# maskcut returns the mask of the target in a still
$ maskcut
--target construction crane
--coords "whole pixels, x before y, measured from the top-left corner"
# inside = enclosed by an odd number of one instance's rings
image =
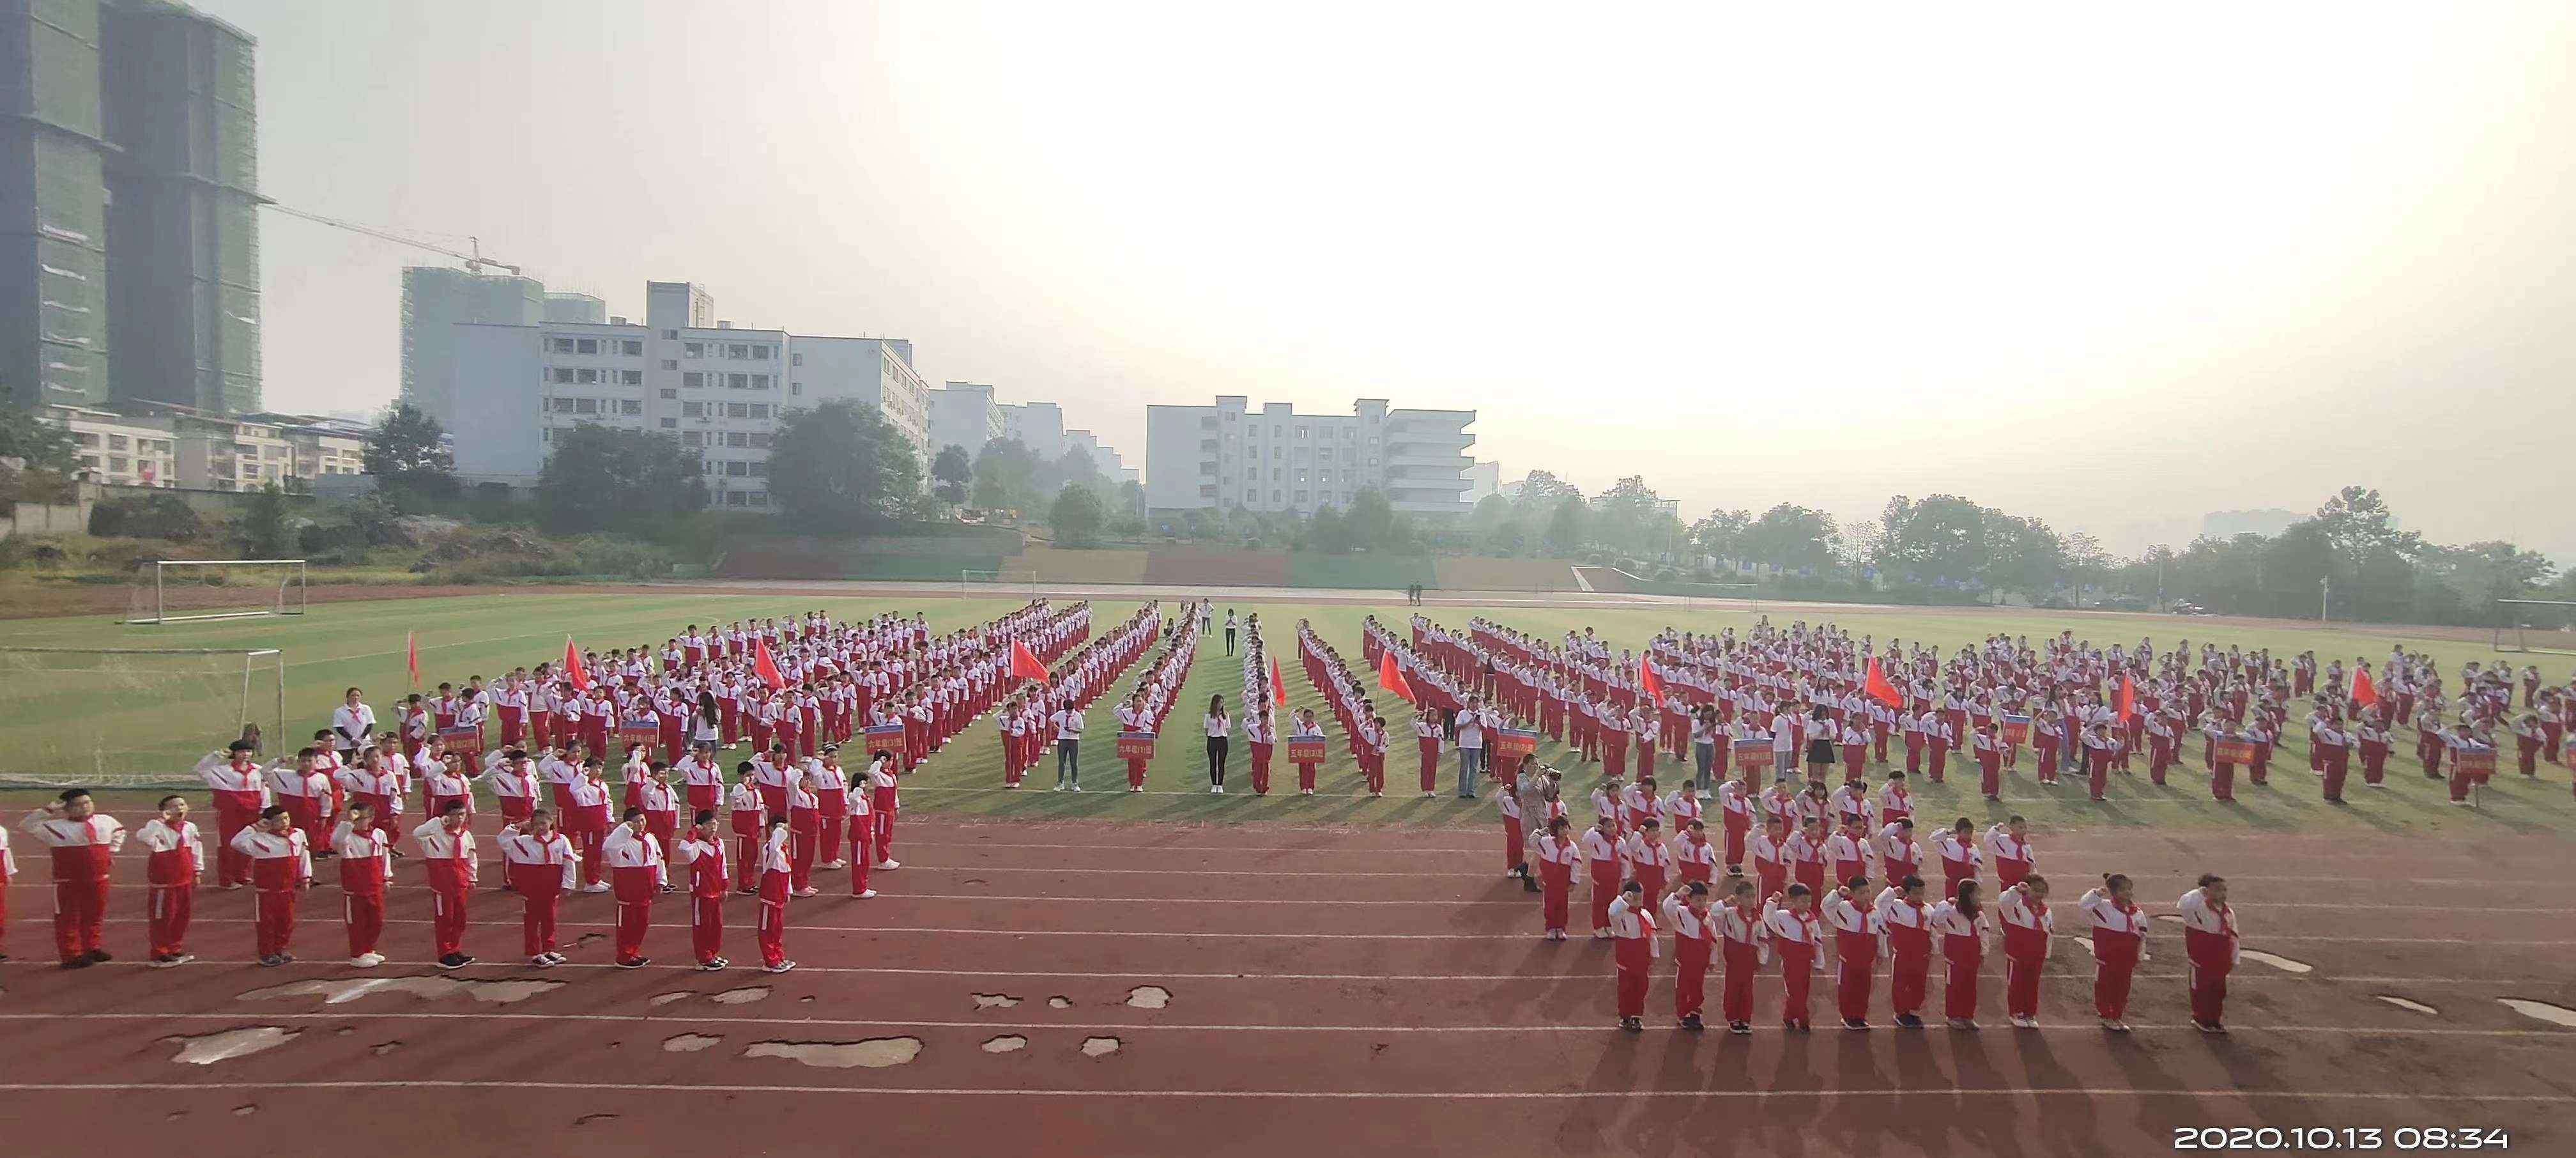
[[[487,266],[516,275],[521,274],[522,267],[485,258],[481,255],[478,238],[467,236],[471,252],[461,252],[393,231],[346,221],[299,209],[271,200],[263,199],[262,204],[284,214],[372,237],[444,255],[462,261],[470,272],[481,274]]]

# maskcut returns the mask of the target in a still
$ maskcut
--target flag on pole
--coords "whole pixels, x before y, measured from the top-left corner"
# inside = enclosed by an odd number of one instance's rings
[[[2136,686],[2133,677],[2124,673],[2118,695],[2118,709],[2120,717],[2123,721],[2137,717]]]
[[[407,643],[406,648],[408,677],[411,689],[419,688],[421,675],[416,634],[416,630],[407,632]]]
[[[1650,658],[1641,656],[1639,689],[1649,704],[1661,705],[1663,684],[1654,669]]]
[[[1024,641],[1015,639],[1012,644],[1011,661],[1011,676],[1033,680],[1046,685],[1050,680],[1050,672]]]
[[[576,690],[587,691],[592,685],[592,679],[584,667],[580,650],[572,638],[567,636],[564,660],[564,668],[568,678]]]
[[[1284,684],[1282,680],[1279,664],[1274,654],[1270,663],[1270,675],[1274,701],[1277,707],[1285,709],[1288,702]]]
[[[1379,674],[1379,688],[1392,692],[1408,703],[1415,702],[1415,692],[1400,670],[1393,652],[1388,650],[1383,656]]]
[[[1900,694],[1885,674],[1880,662],[1875,656],[1867,662],[1864,694],[1890,707],[1900,706],[1902,701]]]
[[[772,689],[785,689],[788,682],[778,667],[764,637],[755,640],[754,674]]]
[[[2357,671],[2352,693],[2352,700],[2364,707],[2372,707],[2378,705],[2380,698],[2369,672],[2366,668]]]

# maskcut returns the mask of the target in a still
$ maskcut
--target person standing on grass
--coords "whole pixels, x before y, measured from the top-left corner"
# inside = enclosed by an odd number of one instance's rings
[[[1619,1028],[1632,1032],[1640,1032],[1653,961],[1659,954],[1654,917],[1647,911],[1643,888],[1636,880],[1622,882],[1616,898],[1607,907],[1608,932],[1614,940],[1617,1015]]]
[[[128,832],[112,817],[99,814],[87,789],[63,789],[57,800],[27,814],[19,826],[50,850],[55,888],[55,936],[63,969],[82,968],[114,959],[101,946],[103,923],[109,900],[113,855],[124,846]]]
[[[474,834],[468,825],[468,815],[461,804],[453,804],[446,812],[414,829],[412,835],[422,855],[433,911],[433,933],[438,967],[457,969],[475,960],[461,951],[470,896],[480,870]]]
[[[786,816],[769,817],[764,831],[760,863],[758,941],[766,971],[782,973],[795,968],[795,962],[787,958],[784,943],[787,910],[792,889],[793,870],[790,833]]]
[[[175,966],[193,959],[183,948],[193,909],[193,899],[203,868],[201,835],[196,825],[188,820],[189,806],[184,796],[170,795],[159,801],[159,814],[136,831],[136,838],[150,853],[147,874],[149,889],[147,918],[151,963],[156,966]]]
[[[334,710],[332,728],[334,745],[339,752],[342,764],[356,764],[360,754],[372,745],[377,721],[373,708],[365,702],[360,687],[350,687],[345,690],[343,702]]]
[[[2180,897],[2176,910],[2183,919],[2191,1014],[2194,1025],[2206,1033],[2225,1034],[2223,1020],[2228,976],[2241,955],[2241,936],[2229,905],[2226,879],[2214,874],[2199,876],[2196,888]]]
[[[712,810],[699,810],[693,814],[692,826],[676,845],[674,856],[688,870],[694,957],[702,970],[717,971],[729,964],[722,955],[724,901],[729,882],[725,847]],[[863,846],[853,844],[853,860],[864,867]],[[854,837],[859,820],[852,818]]]
[[[2125,874],[2105,874],[2102,885],[2083,894],[2077,905],[2089,918],[2096,972],[2094,991],[2097,1014],[2104,1028],[2113,1032],[2130,1032],[2125,1017],[2134,969],[2146,956],[2143,949],[2148,919],[2134,902],[2132,881]]]
[[[1229,608],[1225,613],[1224,624],[1224,636],[1225,654],[1232,657],[1235,653],[1237,642],[1237,619],[1235,611]]]
[[[351,967],[370,968],[383,964],[386,958],[377,951],[383,929],[386,888],[393,875],[389,840],[376,823],[371,803],[361,800],[351,803],[346,814],[335,827],[332,838],[344,897],[344,919]]]
[[[1205,734],[1209,790],[1211,794],[1224,794],[1231,728],[1231,718],[1227,711],[1221,694],[1214,694],[1211,698],[1203,720]]]
[[[1080,700],[1068,698],[1048,720],[1054,736],[1057,759],[1057,781],[1054,790],[1079,792],[1079,746],[1086,721]]]
[[[311,877],[311,858],[302,832],[294,827],[292,814],[286,807],[273,805],[261,812],[254,826],[235,834],[231,846],[251,864],[251,879],[255,890],[254,905],[255,937],[259,963],[273,968],[295,960],[288,951],[295,926],[297,897]],[[177,964],[176,960],[156,957],[156,964]]]

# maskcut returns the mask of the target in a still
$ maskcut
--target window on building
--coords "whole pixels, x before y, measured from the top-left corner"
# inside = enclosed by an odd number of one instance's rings
[[[757,344],[752,347],[752,360],[769,360],[773,358],[774,347],[766,344]]]
[[[701,372],[687,372],[682,375],[683,379],[683,386],[687,388],[702,388],[705,383],[705,374]]]
[[[575,399],[575,414],[595,414],[598,410],[597,400],[588,398]]]
[[[740,403],[724,403],[724,417],[729,418],[749,418],[749,409],[748,404]]]
[[[558,353],[570,353],[574,351],[574,340],[569,338],[554,338],[549,341],[550,349]]]
[[[769,412],[770,408],[768,404],[758,404],[748,404],[748,417],[754,419],[766,419],[770,417]]]
[[[755,390],[766,390],[771,388],[771,374],[752,374],[751,379],[751,388]]]
[[[1251,490],[1246,490],[1244,497],[1244,502],[1248,504],[1258,502],[1258,495],[1257,491]]]
[[[747,477],[749,472],[749,463],[741,460],[729,460],[725,462],[724,473],[730,477]]]
[[[641,356],[643,352],[643,344],[642,340],[624,339],[619,342],[621,354],[628,356]]]
[[[747,505],[754,507],[766,507],[769,503],[769,495],[764,491],[749,491],[747,495]]]
[[[1284,493],[1278,490],[1274,490],[1272,502],[1275,504],[1280,504],[1285,502]]]
[[[690,358],[700,358],[704,356],[704,343],[694,341],[684,343],[684,356]]]
[[[752,461],[750,465],[749,477],[766,478],[768,462],[764,461]]]
[[[618,372],[620,385],[641,386],[644,380],[643,370],[622,370]]]
[[[801,366],[804,364],[804,355],[801,353],[796,353],[791,355],[791,366]]]
[[[575,382],[579,384],[597,384],[602,380],[600,371],[590,368],[582,368],[575,371]]]
[[[554,368],[548,371],[548,381],[560,384],[569,384],[574,382],[574,372],[568,368]]]
[[[678,390],[674,388],[661,388],[658,392],[660,398],[667,400],[672,400],[678,398]]]
[[[643,411],[643,404],[641,400],[618,400],[618,413],[625,416],[640,416]]]
[[[804,383],[799,382],[791,384],[791,395],[801,396]]]
[[[726,388],[731,389],[747,389],[750,376],[746,373],[729,373],[724,375]]]
[[[705,403],[690,401],[682,403],[682,417],[698,418],[704,417]]]
[[[734,360],[747,360],[749,356],[749,343],[727,343],[725,357]]]
[[[575,344],[575,352],[582,354],[597,354],[599,350],[599,343],[597,339],[591,338],[583,338],[577,340]]]
[[[741,431],[726,431],[725,436],[725,446],[735,448],[748,448],[748,433]]]
[[[704,432],[697,430],[682,431],[681,441],[683,446],[693,448],[702,446],[704,442]]]
[[[678,363],[676,359],[663,359],[660,364],[660,368],[666,371],[676,370],[678,367]]]
[[[774,444],[774,437],[771,433],[754,432],[749,435],[748,443],[749,447],[759,449],[770,449]]]
[[[659,420],[659,425],[661,429],[676,429],[678,425],[678,419],[671,417],[664,417]]]
[[[733,491],[725,494],[725,505],[735,507],[747,506],[747,496],[745,492]]]
[[[661,331],[663,340],[677,340],[677,330],[667,328]]]

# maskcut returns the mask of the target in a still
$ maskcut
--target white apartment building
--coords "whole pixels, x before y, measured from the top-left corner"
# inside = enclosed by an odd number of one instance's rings
[[[1041,462],[1051,462],[1061,457],[1065,448],[1063,415],[1059,405],[1052,402],[1032,402],[1023,404],[1007,404],[1002,406],[1005,427],[1004,437],[1020,441]]]
[[[123,486],[178,487],[176,439],[172,430],[106,410],[58,404],[46,407],[46,418],[67,430],[75,443],[80,477],[87,481]]]
[[[1498,494],[1500,490],[1500,463],[1491,461],[1479,461],[1471,463],[1466,476],[1470,485],[1462,500],[1471,508],[1486,498]]]
[[[1148,507],[1155,510],[1229,508],[1307,514],[1327,505],[1345,509],[1363,486],[1380,487],[1398,512],[1432,516],[1465,514],[1474,436],[1465,429],[1475,421],[1475,411],[1390,409],[1385,399],[1358,399],[1351,415],[1298,415],[1288,403],[1272,403],[1251,412],[1246,396],[1218,396],[1213,406],[1148,405],[1145,477]]]
[[[979,453],[986,443],[1005,437],[1006,426],[1002,407],[995,401],[995,388],[989,384],[977,384],[951,381],[930,392],[930,441],[934,454],[940,449],[952,445],[961,447],[970,459]]]
[[[454,437],[457,475],[468,480],[533,485],[557,432],[586,422],[621,428],[667,431],[684,446],[701,451],[713,505],[766,509],[768,459],[781,418],[797,410],[842,398],[877,406],[927,465],[931,454],[929,389],[913,367],[911,343],[897,339],[802,336],[715,319],[712,296],[693,282],[647,282],[647,313],[641,325],[613,315],[605,323],[549,322],[532,325],[457,323],[453,413],[438,416]]]

